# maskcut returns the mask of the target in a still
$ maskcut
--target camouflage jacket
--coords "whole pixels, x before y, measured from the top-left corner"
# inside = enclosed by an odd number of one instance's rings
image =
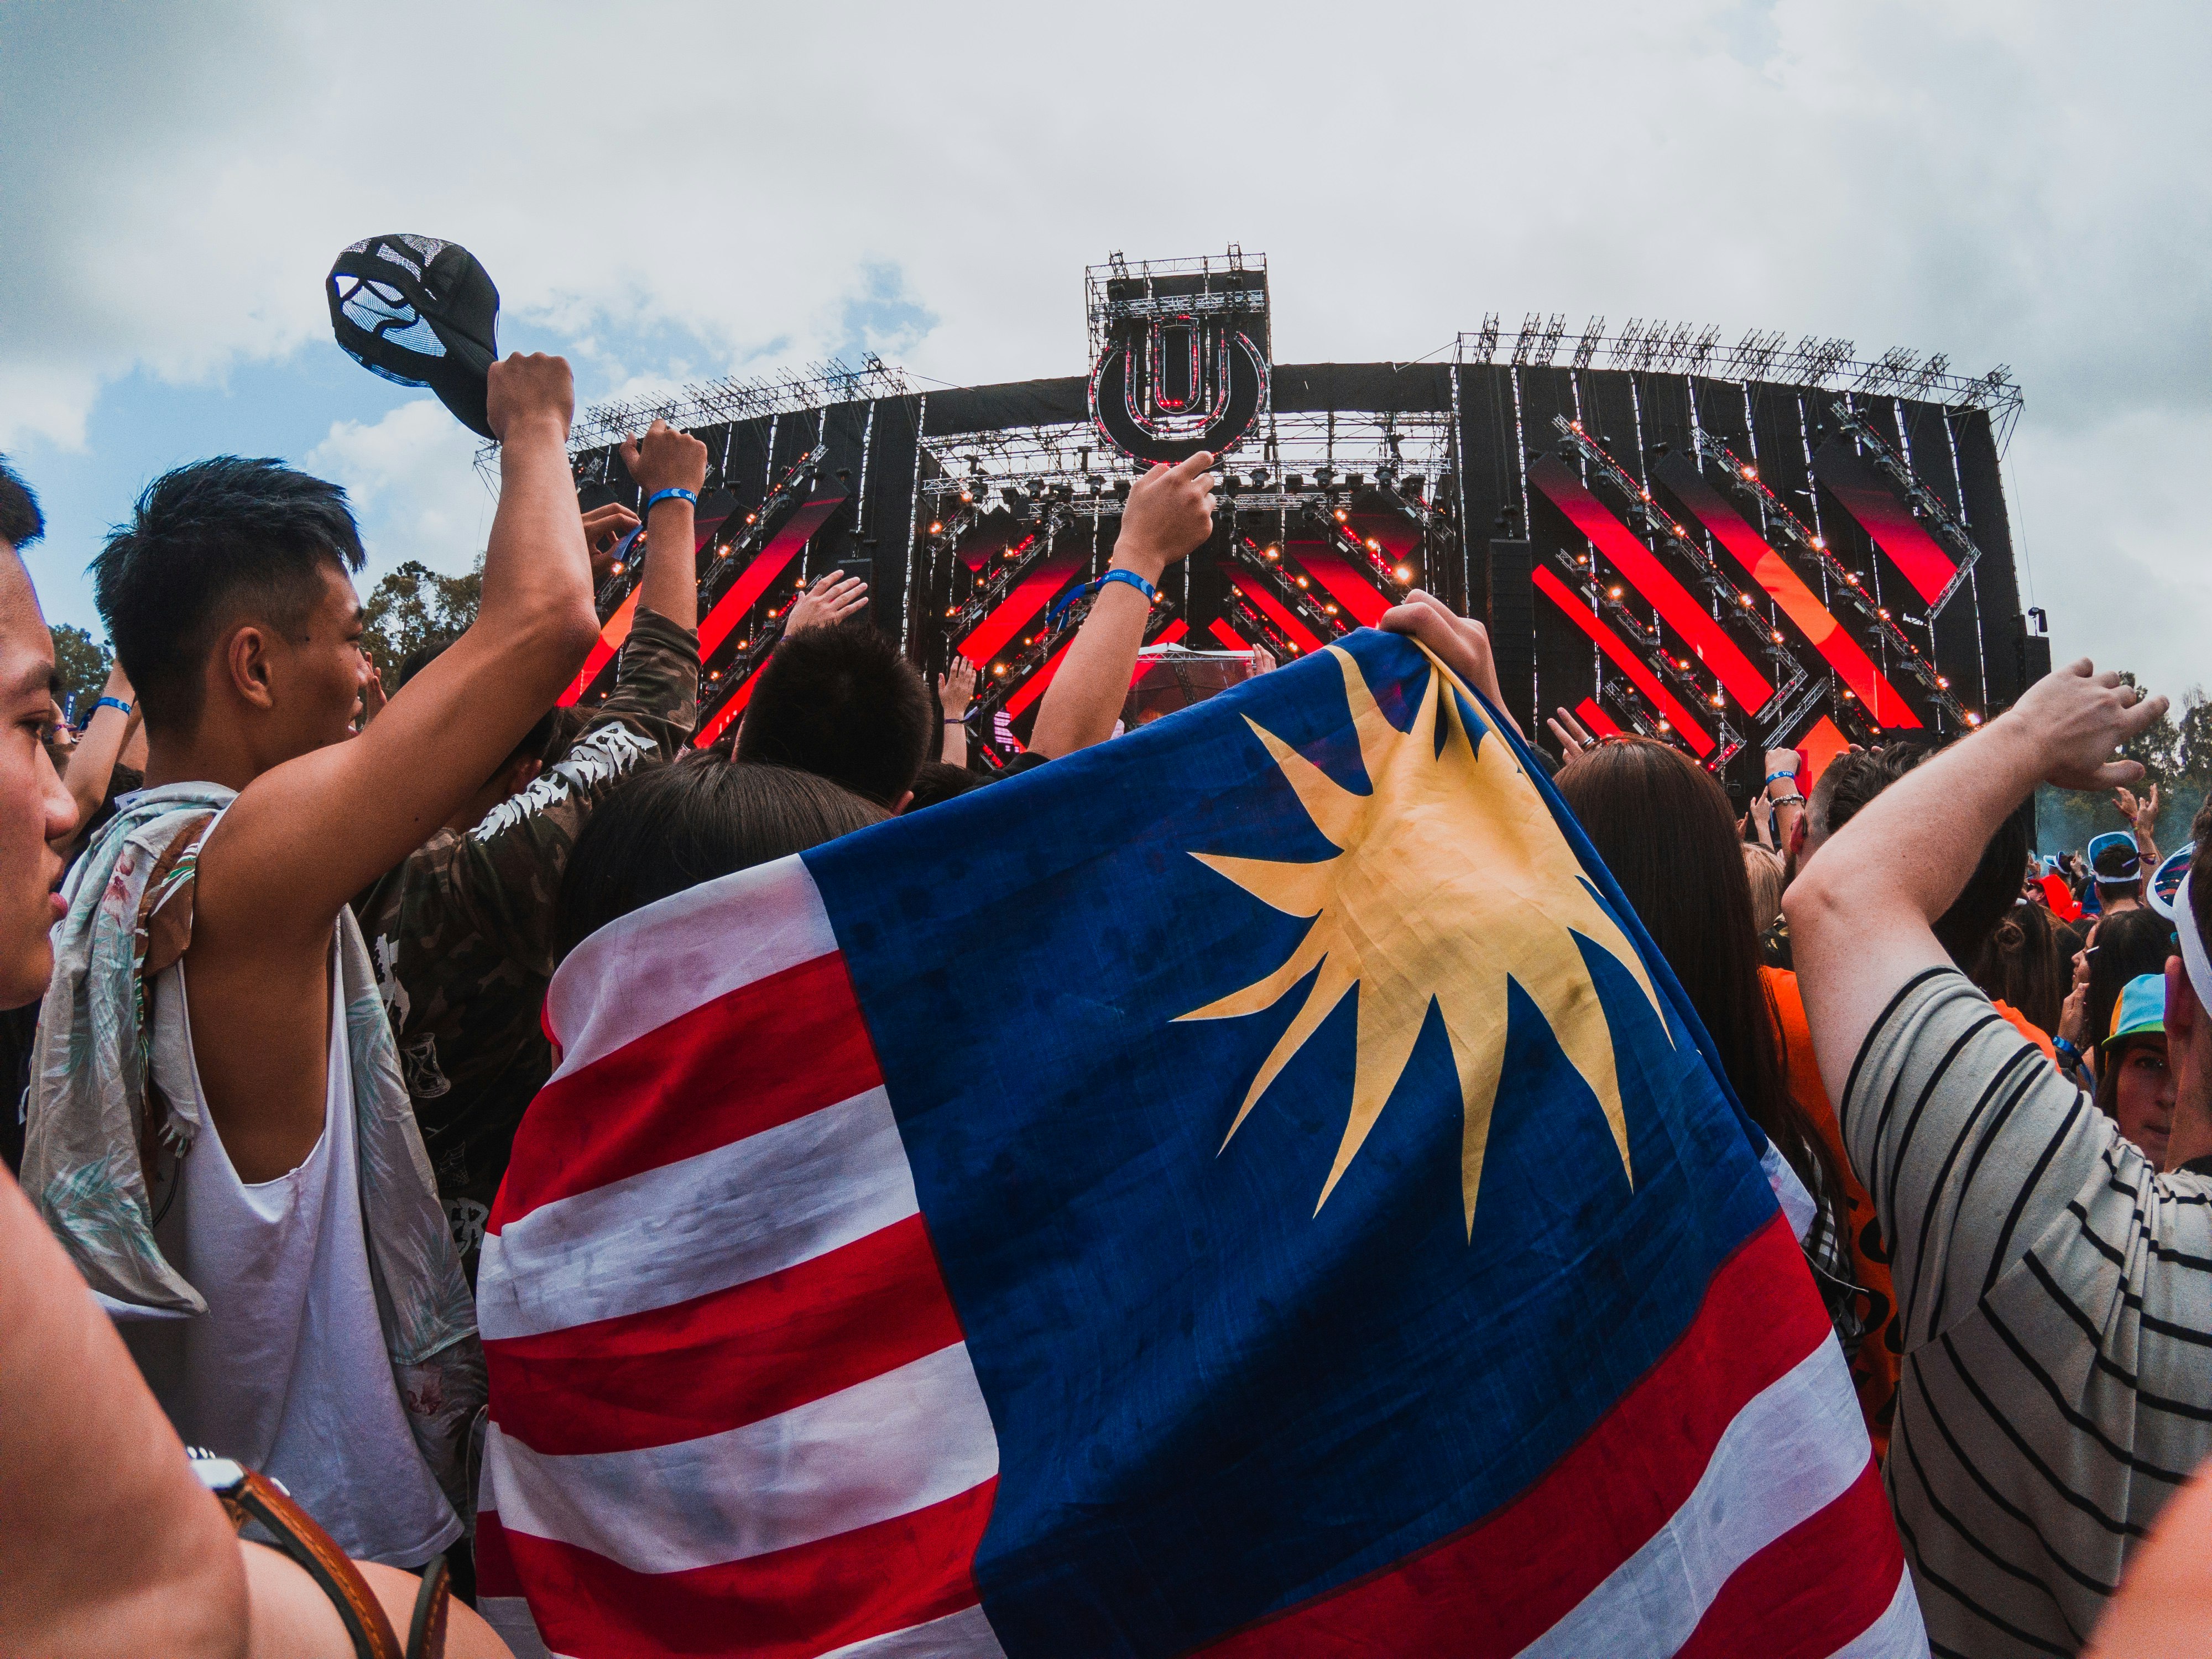
[[[400,1065],[456,1243],[472,1283],[483,1230],[525,1108],[551,1073],[551,1055],[539,1018],[552,968],[554,906],[570,850],[592,809],[641,763],[674,759],[696,726],[699,664],[696,635],[641,608],[620,655],[616,687],[604,705],[590,712],[561,758],[465,835],[445,830],[354,900],[398,1044]]]

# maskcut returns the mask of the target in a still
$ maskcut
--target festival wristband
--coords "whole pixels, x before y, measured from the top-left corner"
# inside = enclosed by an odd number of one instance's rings
[[[1148,605],[1157,601],[1158,595],[1156,586],[1136,572],[1124,568],[1108,570],[1103,577],[1074,590],[1054,605],[1047,613],[1047,627],[1056,626],[1060,617],[1078,600],[1086,596],[1101,592],[1105,586],[1117,582],[1133,586],[1144,594]]]
[[[95,701],[92,712],[95,713],[102,707],[116,708],[127,717],[132,711],[133,705],[107,695],[103,695]]]
[[[1778,772],[1768,775],[1765,778],[1762,787],[1768,787],[1776,781],[1787,779],[1793,780],[1796,775],[1793,772]]]
[[[696,492],[684,488],[671,488],[659,490],[650,495],[645,504],[645,509],[649,514],[653,507],[666,500],[678,499],[696,506],[698,498]]]

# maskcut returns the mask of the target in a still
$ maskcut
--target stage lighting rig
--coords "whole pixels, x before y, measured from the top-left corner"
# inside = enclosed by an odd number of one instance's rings
[[[1717,688],[1705,685],[1696,677],[1691,659],[1676,658],[1668,650],[1662,632],[1656,624],[1646,622],[1626,605],[1622,586],[1604,584],[1598,579],[1594,555],[1577,557],[1556,549],[1552,558],[1595,611],[1613,621],[1617,631],[1659,679],[1671,687],[1686,704],[1705,712],[1722,711],[1712,719],[1716,750],[1703,763],[1716,774],[1744,746],[1745,738],[1726,718],[1726,700]]]
[[[1568,441],[1562,453],[1585,462],[1622,497],[1633,522],[1650,538],[1668,546],[1693,568],[1714,604],[1720,621],[1747,638],[1772,669],[1777,689],[1760,708],[1748,711],[1755,720],[1764,712],[1781,713],[1810,678],[1808,669],[1771,627],[1749,609],[1738,605],[1742,592],[1721,569],[1708,550],[1689,535],[1686,527],[1660,509],[1648,488],[1622,468],[1607,450],[1583,433],[1580,423],[1558,415],[1553,423]]]
[[[1831,413],[1844,431],[1856,437],[1875,466],[1899,486],[1912,508],[1950,544],[1955,570],[1938,595],[1929,602],[1928,615],[1931,620],[1942,612],[1964,584],[1982,552],[1965,526],[1921,480],[1857,410],[1844,400],[1838,400],[1831,405]]]
[[[1714,462],[1723,484],[1751,505],[1768,532],[1776,532],[1800,557],[1819,568],[1827,578],[1830,604],[1841,601],[1906,665],[1934,702],[1963,728],[1978,724],[1951,691],[1948,681],[1867,592],[1864,579],[1838,559],[1823,538],[1814,533],[1723,441],[1701,428],[1696,439],[1698,453]]]

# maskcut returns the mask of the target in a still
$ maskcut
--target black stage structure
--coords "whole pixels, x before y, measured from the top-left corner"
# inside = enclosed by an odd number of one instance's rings
[[[1224,257],[1102,264],[1088,272],[1091,374],[991,386],[917,390],[883,362],[691,386],[668,401],[599,405],[579,423],[571,449],[584,501],[639,500],[614,447],[659,416],[706,441],[712,466],[699,514],[704,744],[738,718],[798,586],[837,562],[867,572],[874,617],[932,675],[958,649],[981,668],[980,764],[1002,767],[1018,748],[1088,599],[1070,596],[1106,568],[1129,483],[1148,462],[1222,445],[1223,502],[1212,539],[1164,582],[1146,637],[1162,645],[1298,656],[1378,616],[1416,585],[1488,624],[1509,708],[1529,733],[1558,706],[1596,726],[1675,741],[1744,793],[1757,783],[1764,749],[1784,744],[1822,751],[1886,735],[1953,736],[2007,706],[2048,666],[2048,644],[2020,605],[1999,461],[2021,397],[2005,368],[1971,380],[1905,350],[1863,362],[1850,342],[1754,332],[1724,346],[1717,330],[1634,321],[1617,330],[1532,315],[1510,337],[1493,317],[1425,362],[1273,363],[1265,259],[1231,247]],[[599,597],[606,633],[573,696],[604,696],[638,572],[635,563],[610,577]]]

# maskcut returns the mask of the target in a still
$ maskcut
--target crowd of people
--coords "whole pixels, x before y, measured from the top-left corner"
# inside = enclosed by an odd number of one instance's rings
[[[621,454],[643,502],[644,568],[611,695],[589,708],[557,706],[599,631],[592,573],[640,518],[622,506],[580,513],[566,447],[573,393],[566,364],[541,356],[495,364],[488,398],[502,479],[474,623],[380,681],[362,651],[361,539],[342,490],[272,461],[217,458],[157,479],[94,563],[115,671],[78,729],[58,721],[51,641],[20,554],[44,527],[30,486],[0,465],[0,682],[11,735],[0,758],[0,1064],[10,1068],[0,1209],[0,1653],[505,1653],[470,1607],[470,1539],[485,1373],[471,1301],[479,1246],[522,1115],[555,1066],[539,1010],[560,960],[610,921],[671,895],[984,786],[967,739],[972,665],[928,682],[868,616],[865,585],[834,572],[804,590],[732,732],[701,749],[694,506],[708,470],[704,445],[658,422]],[[1729,1085],[1815,1203],[1802,1248],[1850,1366],[1936,1651],[2075,1653],[2093,1639],[2141,1653],[2212,1606],[2212,1575],[2160,1555],[2154,1523],[2203,1511],[2191,1477],[2212,1442],[2212,902],[2150,839],[2158,803],[2116,752],[2164,707],[2084,662],[2055,673],[1969,738],[1849,751],[1805,787],[1802,756],[1778,749],[1745,811],[1680,750],[1640,738],[1595,739],[1561,710],[1539,757],[1702,1020]],[[1132,485],[1111,565],[1042,702],[1021,770],[1113,738],[1160,576],[1211,533],[1212,459],[1201,453]],[[2065,861],[2033,857],[2033,792],[2042,783],[2111,791],[2128,828]],[[1418,592],[1382,619],[1500,703],[1483,630]]]

